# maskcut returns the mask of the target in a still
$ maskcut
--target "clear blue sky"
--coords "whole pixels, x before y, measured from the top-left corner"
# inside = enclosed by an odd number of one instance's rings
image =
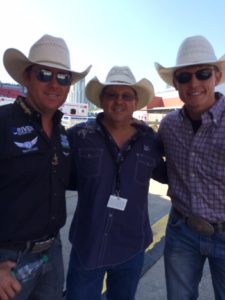
[[[27,56],[31,45],[45,33],[65,38],[70,50],[71,56],[72,69],[79,71],[83,70],[92,63],[93,67],[86,80],[89,80],[95,75],[103,82],[109,70],[113,65],[129,65],[137,80],[146,77],[154,84],[156,92],[164,89],[165,85],[159,77],[154,67],[155,60],[165,66],[174,66],[178,47],[185,38],[192,35],[204,35],[213,45],[218,58],[225,53],[225,0],[219,0],[97,0],[20,0],[8,1],[2,0],[1,9],[1,42],[0,53],[1,57],[0,68],[0,82],[14,82],[5,70],[2,61],[2,55],[6,49],[11,47],[19,49]]]

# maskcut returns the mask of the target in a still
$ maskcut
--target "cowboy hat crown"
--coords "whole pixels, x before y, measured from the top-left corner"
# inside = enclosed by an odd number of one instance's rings
[[[175,71],[181,68],[189,66],[201,65],[202,64],[213,65],[217,66],[220,71],[222,72],[222,76],[219,84],[225,82],[225,58],[217,60],[214,50],[211,44],[205,37],[198,35],[192,36],[185,39],[180,46],[177,55],[176,61],[176,65],[172,67],[167,68],[158,63],[155,63],[155,67],[159,75],[162,79],[164,81],[169,85],[173,86],[173,76]]]
[[[47,34],[42,36],[39,40],[34,43],[30,49],[28,57],[26,57],[23,53],[16,49],[12,48],[7,49],[4,54],[3,58],[3,62],[6,69],[10,76],[16,81],[22,85],[25,85],[25,82],[23,74],[26,69],[31,65],[36,64],[56,68],[61,70],[68,71],[72,73],[72,84],[80,80],[86,76],[90,70],[91,66],[90,66],[84,71],[80,73],[71,70],[70,57],[69,50],[65,41],[61,38],[55,37]]]
[[[137,82],[133,74],[128,66],[113,66],[109,72],[104,83],[100,82],[97,77],[95,77],[89,81],[87,85],[85,90],[87,98],[98,107],[101,107],[100,95],[104,87],[112,85],[117,85],[128,86],[132,88],[136,91],[138,99],[136,110],[140,109],[147,105],[154,97],[154,90],[153,86],[151,82],[145,78]]]

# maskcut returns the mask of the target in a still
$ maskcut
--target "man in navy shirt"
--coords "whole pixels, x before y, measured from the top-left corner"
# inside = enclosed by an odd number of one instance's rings
[[[65,131],[60,122],[62,114],[58,109],[66,100],[71,85],[78,81],[88,73],[88,69],[81,73],[72,71],[70,65],[70,59],[68,47],[63,39],[44,34],[31,48],[28,58],[22,53],[16,49],[7,49],[4,55],[4,64],[7,71],[15,81],[26,87],[28,95],[17,97],[15,103],[0,107],[0,229],[0,300],[6,299],[25,300],[29,299],[44,300],[62,300],[62,291],[64,282],[61,245],[58,233],[65,222],[66,217],[65,200],[65,191],[68,182],[70,169],[70,150]]]
[[[153,130],[146,124],[137,120],[132,117],[133,112],[142,108],[154,97],[153,85],[145,78],[137,82],[129,68],[115,66],[110,70],[105,83],[101,83],[97,78],[93,78],[86,86],[86,94],[88,99],[104,111],[97,116],[96,121],[79,124],[68,131],[69,139],[71,143],[73,163],[72,189],[78,189],[78,202],[77,207],[70,231],[70,240],[72,244],[72,248],[67,281],[67,300],[100,300],[104,275],[107,271],[107,299],[112,300],[133,300],[142,269],[145,248],[152,242],[152,232],[150,227],[148,211],[148,194],[150,178],[165,180],[165,166],[159,150]]]

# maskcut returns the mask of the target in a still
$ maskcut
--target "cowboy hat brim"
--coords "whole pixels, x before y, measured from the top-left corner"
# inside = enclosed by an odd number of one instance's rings
[[[117,82],[106,82],[102,83],[97,79],[99,78],[95,77],[89,81],[85,89],[86,95],[88,99],[98,107],[101,107],[100,97],[101,91],[102,91],[104,87],[112,85],[117,86],[121,85],[122,86],[128,86],[132,88],[136,91],[138,98],[137,107],[136,105],[136,110],[138,110],[144,107],[153,99],[154,95],[154,89],[151,83],[147,79],[143,79],[134,84],[123,83]]]
[[[173,86],[174,86],[173,80],[174,74],[175,71],[182,68],[187,67],[195,66],[200,65],[213,65],[217,67],[222,73],[221,79],[218,85],[224,83],[225,81],[225,55],[218,60],[216,61],[208,61],[185,64],[181,64],[173,67],[169,67],[167,68],[156,62],[155,63],[155,67],[158,73],[162,80],[166,82],[168,85]]]
[[[25,86],[26,83],[24,79],[24,71],[30,66],[35,64],[55,68],[62,70],[71,72],[72,74],[72,80],[71,84],[73,84],[82,79],[89,73],[91,66],[90,66],[85,70],[82,72],[76,72],[69,69],[65,66],[62,65],[55,62],[48,62],[43,60],[37,61],[31,61],[33,60],[27,58],[23,53],[18,50],[13,48],[10,48],[5,51],[3,58],[3,62],[6,69],[9,74],[15,81],[24,86]]]

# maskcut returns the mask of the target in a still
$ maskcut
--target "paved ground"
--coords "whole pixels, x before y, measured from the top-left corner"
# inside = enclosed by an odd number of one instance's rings
[[[170,207],[170,202],[168,197],[166,196],[167,186],[158,183],[154,181],[151,181],[151,185],[149,197],[149,213],[154,235],[154,242],[146,254],[145,263],[143,270],[143,275],[139,283],[139,284],[136,296],[136,300],[166,300],[166,292],[164,274],[163,258],[162,254],[164,242],[164,235],[167,217]],[[67,192],[67,209],[68,215],[66,224],[62,230],[61,234],[63,245],[63,252],[65,268],[65,272],[66,274],[69,258],[69,254],[71,247],[68,241],[68,236],[69,228],[76,205],[77,195],[75,192]],[[208,265],[206,265],[204,272],[202,281],[200,285],[199,296],[198,300],[213,300],[214,298],[210,274]]]

